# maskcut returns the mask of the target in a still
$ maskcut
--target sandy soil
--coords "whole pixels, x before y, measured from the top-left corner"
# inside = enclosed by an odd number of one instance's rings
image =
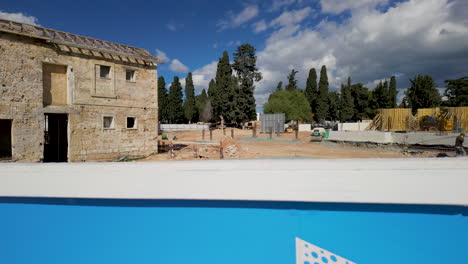
[[[268,134],[258,133],[256,138],[253,138],[253,130],[230,129],[226,129],[225,136],[222,130],[214,130],[212,136],[213,141],[210,141],[210,135],[208,131],[205,132],[205,140],[203,140],[202,132],[187,131],[173,132],[166,133],[171,140],[164,140],[166,146],[171,142],[176,145],[175,156],[172,160],[216,159],[220,159],[220,142],[223,146],[223,159],[279,158],[390,158],[429,157],[435,156],[430,153],[411,155],[404,154],[401,149],[385,146],[376,146],[360,147],[351,145],[326,142],[310,142],[310,132],[299,132],[297,141],[295,138],[295,133],[274,134],[271,141]],[[169,153],[160,153],[143,159],[143,161],[162,161],[171,160]],[[232,132],[235,140],[222,142],[226,138],[230,138]]]

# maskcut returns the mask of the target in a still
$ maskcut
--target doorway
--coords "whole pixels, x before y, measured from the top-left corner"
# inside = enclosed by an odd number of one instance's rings
[[[6,119],[0,119],[0,160],[3,159],[11,159],[12,155],[12,138],[11,134],[12,128],[12,120]]]
[[[68,114],[45,114],[45,125],[44,136],[45,140],[44,149],[44,162],[68,162]]]

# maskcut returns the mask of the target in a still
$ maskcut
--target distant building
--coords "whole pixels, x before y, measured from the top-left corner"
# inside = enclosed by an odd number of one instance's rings
[[[108,160],[125,155],[137,156],[150,154],[157,151],[157,65],[161,61],[143,49],[90,38],[31,25],[4,20],[0,21],[0,158],[18,161],[75,161]]]

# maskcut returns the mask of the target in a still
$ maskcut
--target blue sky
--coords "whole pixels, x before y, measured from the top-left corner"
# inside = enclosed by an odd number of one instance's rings
[[[176,74],[184,79],[188,71],[193,72],[197,92],[201,91],[214,76],[217,60],[226,49],[231,56],[237,45],[248,42],[257,48],[258,64],[264,78],[257,86],[255,94],[259,110],[279,81],[285,82],[286,76],[293,68],[299,71],[298,78],[300,86],[304,86],[308,71],[312,67],[319,69],[323,65],[327,66],[331,90],[336,90],[350,75],[354,82],[361,82],[372,89],[378,81],[396,74],[400,97],[409,85],[409,79],[418,74],[429,74],[435,78],[438,87],[444,88],[443,79],[467,76],[466,63],[468,55],[468,1],[462,0],[291,0],[195,1],[82,1],[70,3],[50,1],[4,1],[0,6],[0,17],[8,19],[21,21],[78,34],[144,48],[166,60],[166,64],[160,66],[159,74],[169,83]]]

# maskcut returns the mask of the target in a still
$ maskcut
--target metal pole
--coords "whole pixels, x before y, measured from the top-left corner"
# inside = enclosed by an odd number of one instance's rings
[[[231,130],[231,138],[234,139],[234,131],[232,127]]]
[[[253,128],[253,138],[256,138],[257,137],[256,132],[256,124]]]
[[[269,138],[271,141],[272,137],[272,129],[273,131],[272,127],[270,127],[269,134]]]

